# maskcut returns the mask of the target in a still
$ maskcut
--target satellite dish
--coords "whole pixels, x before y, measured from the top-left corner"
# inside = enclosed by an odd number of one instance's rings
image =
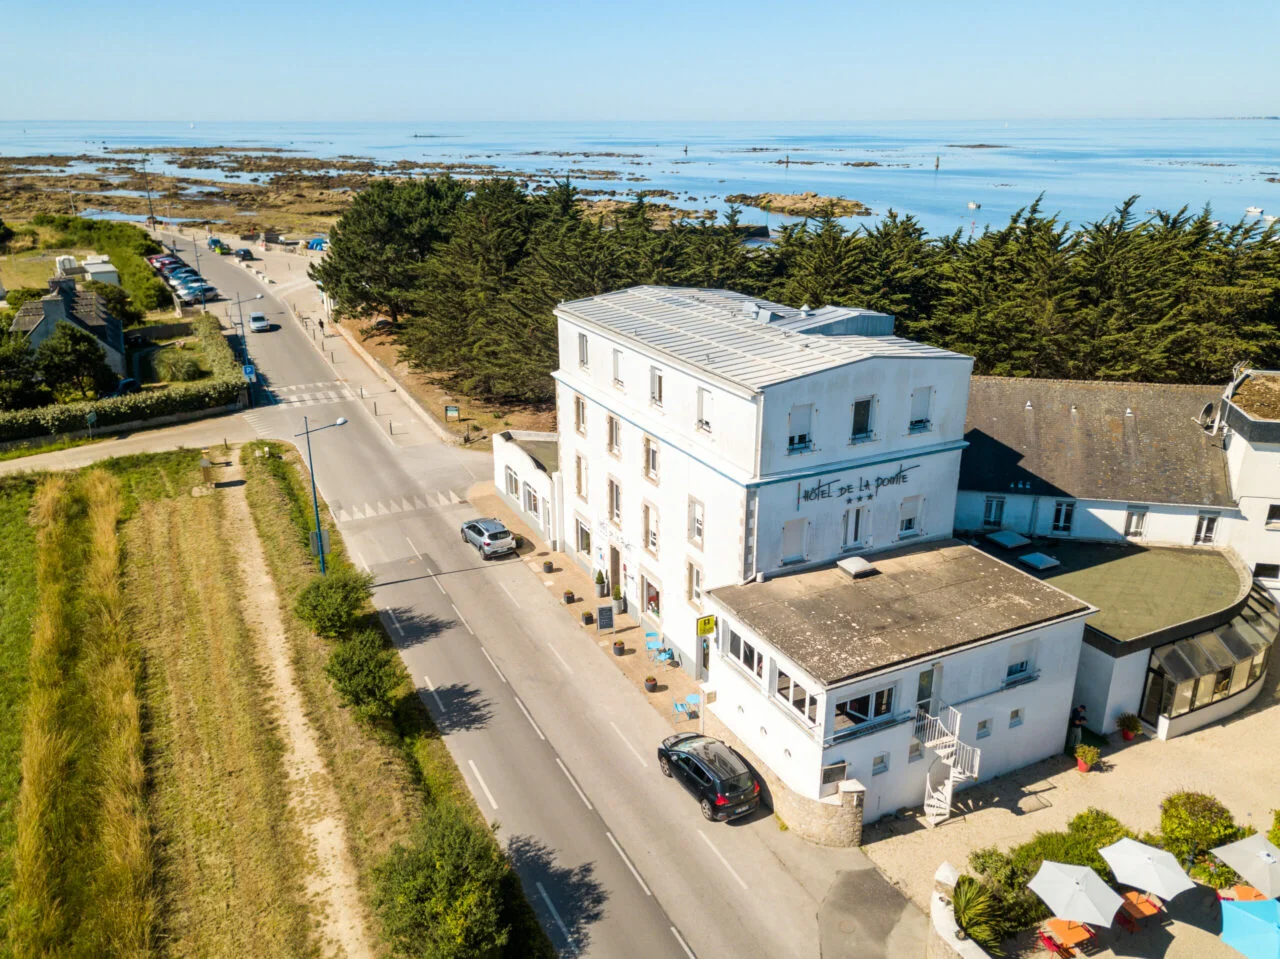
[[[1214,418],[1215,408],[1213,403],[1210,402],[1205,404],[1198,417],[1197,421],[1203,428],[1207,428],[1212,422]]]

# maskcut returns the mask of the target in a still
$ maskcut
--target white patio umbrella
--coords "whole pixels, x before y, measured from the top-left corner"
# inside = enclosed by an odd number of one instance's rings
[[[1028,887],[1039,896],[1058,918],[1109,927],[1124,901],[1091,868],[1048,861],[1044,861],[1034,878],[1028,883]]]
[[[1171,899],[1180,893],[1195,886],[1172,854],[1129,838],[1124,838],[1098,851],[1111,867],[1118,881],[1165,899]]]
[[[1262,834],[1255,834],[1244,839],[1210,850],[1214,855],[1238,873],[1251,885],[1268,898],[1280,897],[1280,850]]]

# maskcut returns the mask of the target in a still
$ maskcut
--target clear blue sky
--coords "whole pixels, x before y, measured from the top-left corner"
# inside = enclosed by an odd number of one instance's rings
[[[62,0],[55,3],[9,0],[5,8],[0,119],[393,120],[843,120],[1202,116],[1280,114],[1280,1],[1264,0],[1202,2],[1127,0],[981,0],[977,3],[933,0],[556,0],[441,2],[401,0],[250,0],[157,4]]]

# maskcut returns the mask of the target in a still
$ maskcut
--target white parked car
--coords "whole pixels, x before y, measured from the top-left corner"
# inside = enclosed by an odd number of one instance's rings
[[[270,330],[270,326],[265,315],[260,312],[255,312],[250,314],[248,324],[251,332],[266,332]]]

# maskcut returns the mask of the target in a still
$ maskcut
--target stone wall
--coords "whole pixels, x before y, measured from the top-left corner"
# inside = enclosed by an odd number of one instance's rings
[[[835,795],[819,801],[800,796],[790,789],[708,709],[703,719],[706,734],[726,741],[745,758],[764,783],[764,800],[786,827],[808,841],[821,845],[839,847],[857,847],[861,842],[865,788],[855,780],[845,780]]]
[[[926,940],[925,959],[987,959],[988,953],[971,940],[959,938],[962,934],[955,920],[952,898],[959,873],[949,862],[943,862],[935,874],[935,887],[930,904],[930,924]]]

